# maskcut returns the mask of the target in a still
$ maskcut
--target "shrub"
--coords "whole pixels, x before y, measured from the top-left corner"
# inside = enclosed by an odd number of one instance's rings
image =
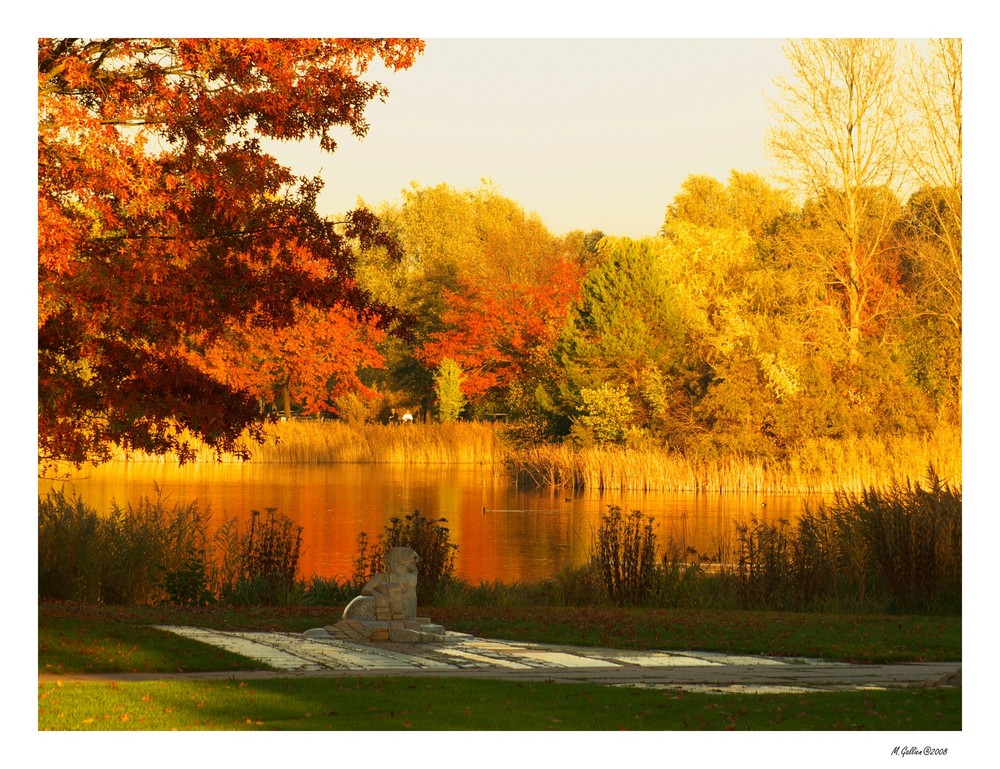
[[[424,518],[418,510],[402,519],[393,516],[373,547],[364,531],[359,536],[353,581],[362,585],[374,574],[385,570],[385,558],[392,547],[411,547],[419,556],[417,594],[419,604],[428,604],[433,602],[436,592],[453,577],[455,561],[458,545],[451,543],[446,518],[434,520]]]
[[[334,408],[339,418],[349,425],[357,427],[373,422],[378,418],[381,406],[381,400],[374,398],[366,398],[354,392],[350,392],[337,396],[334,400]]]
[[[631,427],[634,417],[634,408],[624,386],[612,389],[606,384],[600,389],[583,388],[580,395],[584,402],[579,410],[583,413],[578,420],[590,433],[597,443],[608,443],[623,442]]]
[[[318,576],[314,576],[304,584],[303,602],[307,605],[316,606],[330,606],[347,605],[357,594],[357,587],[348,580],[341,580],[337,578],[326,579]]]
[[[554,602],[560,605],[570,606],[593,605],[601,602],[603,585],[601,571],[593,559],[589,563],[577,568],[568,566],[561,569],[555,576],[552,581],[554,588]]]
[[[656,569],[653,602],[656,606],[666,608],[690,607],[699,605],[698,587],[706,583],[706,575],[699,561],[691,562],[689,558],[699,558],[698,553],[692,548],[683,546],[672,537],[667,541],[666,551],[661,557],[660,563]],[[701,561],[711,561],[707,556],[701,556]]]
[[[647,601],[653,594],[656,574],[656,538],[651,517],[647,518],[638,510],[624,515],[620,507],[611,505],[607,514],[602,515],[597,534],[597,560],[604,587],[610,599],[619,605],[639,605]]]
[[[242,604],[259,603],[277,605],[295,603],[297,595],[296,584],[303,528],[272,508],[266,508],[263,516],[258,510],[252,510],[248,529],[245,535],[228,533],[231,549],[235,546],[235,558],[230,558],[230,564],[235,566],[235,575],[223,587],[224,598],[233,603]]]

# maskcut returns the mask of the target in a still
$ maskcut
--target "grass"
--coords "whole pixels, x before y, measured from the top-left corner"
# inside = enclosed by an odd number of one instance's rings
[[[961,618],[863,615],[822,615],[779,612],[761,612],[555,607],[517,608],[426,608],[432,619],[451,630],[507,640],[634,649],[692,650],[818,658],[867,663],[918,661],[961,661]],[[221,654],[196,655],[201,646],[149,627],[162,624],[236,630],[300,632],[338,620],[343,607],[249,608],[154,607],[126,608],[43,603],[39,605],[39,672],[58,674],[110,672],[162,672],[249,669],[245,660]]]
[[[811,439],[791,448],[781,457],[761,457],[736,453],[715,457],[690,456],[651,448],[604,445],[578,448],[566,443],[533,446],[512,452],[507,459],[507,471],[523,484],[547,487],[617,491],[803,493],[831,494],[836,491],[859,491],[923,477],[932,465],[941,477],[957,485],[961,478],[961,430],[943,426],[927,435],[868,436],[839,439]]]
[[[214,671],[267,669],[266,665],[217,648],[142,625],[98,618],[82,621],[77,618],[51,616],[40,622],[39,643],[39,673],[59,675],[69,673],[206,672]]]
[[[778,612],[601,608],[539,608],[529,609],[434,609],[434,619],[448,628],[485,637],[559,644],[654,650],[690,650],[797,657],[811,657],[843,662],[874,663],[961,660],[961,618],[870,615],[837,615]]]
[[[466,422],[446,424],[412,425],[350,424],[340,421],[293,420],[268,425],[265,430],[266,440],[264,444],[248,442],[249,460],[253,462],[287,464],[385,463],[422,465],[439,464],[491,465],[501,469],[507,452],[493,424]],[[150,456],[140,452],[127,453],[119,449],[112,452],[113,461],[177,462],[174,455]],[[220,458],[196,439],[189,436],[198,462],[241,461],[236,456],[224,455]]]
[[[606,730],[896,730],[900,731],[961,730],[961,689],[921,689],[769,695],[713,694],[568,683],[365,677],[251,681],[39,682],[39,730],[244,730],[248,731],[305,730],[507,730],[511,731]],[[430,616],[450,629],[513,640],[644,649],[698,650],[819,657],[833,660],[874,662],[962,659],[960,618],[837,616],[776,613],[549,607],[532,609],[433,609]],[[227,630],[282,630],[293,632],[324,625],[338,616],[342,607],[156,607],[128,608],[44,603],[39,605],[39,671],[52,674],[250,670],[261,667],[249,660],[151,628],[157,624],[189,625]]]
[[[508,731],[599,730],[961,730],[961,690],[945,689],[833,692],[786,695],[725,695],[559,683],[390,678],[239,681],[39,684],[39,730],[239,730],[243,731],[306,730],[370,731],[383,730],[504,730]]]
[[[327,624],[340,613],[334,608],[298,607],[294,609],[242,607],[140,607],[131,608],[60,603],[40,603],[39,608],[39,673],[58,674],[84,673],[203,672],[231,670],[267,669],[242,657],[155,629],[153,625],[185,625],[231,631],[242,630],[298,632]]]
[[[569,443],[517,447],[503,440],[503,425],[468,422],[412,425],[350,424],[339,421],[294,420],[268,426],[265,445],[249,444],[250,461],[261,463],[300,464],[366,463],[474,465],[492,467],[498,478],[511,477],[526,485],[610,491],[682,491],[784,493],[829,493],[878,487],[922,477],[932,465],[943,479],[959,485],[962,474],[961,428],[943,424],[931,434],[810,439],[789,448],[780,456],[765,457],[736,452],[712,457],[680,454],[652,447],[602,446],[575,448]],[[115,450],[112,461],[176,462],[174,455],[155,457]],[[197,462],[240,461],[236,456],[219,456],[192,438]]]

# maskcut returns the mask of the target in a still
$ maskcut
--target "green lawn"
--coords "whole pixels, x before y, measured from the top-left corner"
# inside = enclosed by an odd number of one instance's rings
[[[247,681],[108,683],[39,683],[39,729],[68,730],[571,730],[948,730],[961,730],[961,689],[935,689],[768,695],[707,694],[583,684],[399,678],[324,678]],[[694,650],[818,657],[836,660],[871,661],[961,660],[961,618],[953,617],[844,616],[741,612],[555,608],[431,610],[426,613],[450,629],[512,640],[643,649]],[[150,627],[159,623],[230,629],[302,631],[327,624],[339,615],[338,608],[240,609],[122,608],[53,604],[39,604],[39,673],[222,671],[261,668],[258,663]]]
[[[237,682],[176,682],[39,684],[39,730],[47,730],[507,730],[514,731],[581,730],[961,730],[961,690],[935,689],[771,695],[707,694],[569,683],[389,678],[316,678]]]
[[[711,651],[738,654],[808,657],[863,663],[922,661],[958,661],[962,658],[961,616],[841,615],[746,611],[588,608],[546,608],[431,610],[435,620],[448,628],[485,637],[563,644],[602,646],[616,648]]]
[[[875,615],[835,615],[747,612],[546,607],[530,609],[427,609],[428,615],[449,629],[491,638],[632,649],[691,650],[806,657],[866,663],[961,660],[961,618]],[[126,608],[43,603],[39,605],[39,673],[190,671],[253,669],[260,666],[245,659],[150,627],[157,624],[191,625],[226,630],[282,630],[297,632],[331,623],[339,617],[340,609],[311,607],[234,609]]]

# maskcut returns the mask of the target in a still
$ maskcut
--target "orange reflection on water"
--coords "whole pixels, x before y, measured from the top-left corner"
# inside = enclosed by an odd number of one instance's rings
[[[113,500],[122,505],[159,494],[166,504],[197,502],[211,511],[214,526],[233,516],[245,523],[252,510],[276,509],[304,528],[300,570],[303,576],[346,577],[352,573],[359,533],[366,532],[373,542],[393,517],[402,517],[419,509],[426,518],[446,518],[452,541],[459,546],[456,562],[457,573],[469,580],[531,581],[553,576],[563,567],[583,565],[591,552],[600,516],[610,503],[652,515],[661,547],[671,539],[710,556],[731,533],[733,522],[754,515],[763,520],[794,519],[802,512],[802,498],[662,493],[601,495],[589,493],[568,495],[561,491],[517,489],[488,470],[455,466],[196,464],[178,467],[161,463],[112,463],[86,472],[66,486],[101,513],[108,510]],[[39,481],[39,494],[63,484]]]

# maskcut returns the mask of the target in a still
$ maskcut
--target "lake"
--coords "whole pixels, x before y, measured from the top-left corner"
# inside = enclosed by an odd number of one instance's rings
[[[506,477],[475,466],[430,466],[367,464],[301,465],[248,463],[193,464],[182,467],[159,462],[113,463],[86,470],[69,482],[39,481],[39,494],[63,486],[79,494],[86,503],[103,514],[114,500],[121,505],[160,493],[167,505],[196,501],[210,510],[215,523],[229,517],[248,518],[250,511],[274,508],[303,527],[303,550],[300,565],[303,576],[344,577],[351,575],[360,531],[375,540],[391,517],[402,517],[418,509],[426,517],[447,519],[452,541],[459,546],[455,570],[468,580],[531,581],[555,575],[563,566],[584,564],[590,553],[601,514],[610,504],[652,515],[661,547],[671,537],[703,553],[714,553],[718,542],[732,534],[734,521],[756,518],[767,521],[797,518],[803,510],[804,496],[686,493],[616,493],[516,488]]]

